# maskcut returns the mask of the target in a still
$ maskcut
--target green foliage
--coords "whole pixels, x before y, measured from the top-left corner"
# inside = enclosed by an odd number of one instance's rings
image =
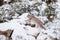
[[[48,6],[48,8],[46,8],[44,12],[45,12],[45,15],[50,14],[52,14],[52,11],[55,12],[55,8],[51,7],[53,6]]]

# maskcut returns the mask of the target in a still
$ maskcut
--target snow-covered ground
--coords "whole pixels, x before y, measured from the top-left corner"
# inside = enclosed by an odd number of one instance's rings
[[[8,21],[8,22],[2,23],[0,24],[0,29],[1,31],[8,30],[8,29],[14,30],[13,34],[12,34],[12,38],[13,40],[45,40],[47,38],[47,40],[51,40],[50,36],[54,38],[59,38],[60,36],[59,36],[60,34],[59,34],[59,31],[58,31],[60,27],[59,27],[59,24],[60,24],[59,20],[55,20],[54,23],[52,23],[50,22],[46,24],[46,28],[47,28],[47,30],[42,30],[39,26],[33,27],[33,28],[31,26],[25,26],[26,20],[28,20],[27,15],[28,13],[24,13],[22,16],[19,17],[21,19],[13,19],[14,20]],[[23,16],[23,15],[26,15],[26,16]],[[54,29],[56,29],[55,31]],[[36,36],[34,37],[34,36]],[[57,22],[58,21],[58,22]],[[47,27],[48,27],[48,28]],[[59,27],[59,28],[58,28]],[[38,36],[37,36],[38,35]],[[36,38],[35,38],[36,37]]]
[[[45,21],[48,21],[49,22],[43,25],[45,26],[46,30],[43,29],[37,23],[31,20],[29,20],[29,18],[27,17],[30,14],[29,12],[26,12],[25,13],[22,11],[22,15],[17,14],[16,11],[18,11],[19,14],[19,11],[21,11],[20,9],[25,7],[19,6],[20,4],[22,4],[23,6],[25,6],[23,5],[24,2],[23,3],[19,3],[20,2],[12,3],[12,4],[5,4],[0,7],[0,10],[3,10],[0,13],[2,13],[4,11],[6,15],[5,16],[4,15],[1,17],[3,21],[3,17],[7,17],[7,18],[10,18],[11,16],[9,16],[10,12],[12,13],[12,15],[14,15],[14,16],[12,16],[13,19],[12,20],[8,20],[8,22],[0,23],[0,31],[4,31],[9,29],[14,30],[13,33],[11,37],[12,37],[12,40],[57,40],[57,39],[60,40],[60,33],[59,32],[60,32],[60,5],[58,1],[56,4],[53,4],[52,6],[57,9],[55,10],[57,13],[56,17],[54,18],[54,20],[51,22],[47,19],[47,16],[43,16],[43,13],[46,7],[47,8],[46,3],[44,1],[41,6],[38,6],[38,8],[40,10],[40,12],[38,12],[36,10],[33,10],[33,11],[31,10],[31,14],[33,14],[37,18],[39,19],[41,19],[42,22],[45,23]],[[27,8],[27,5],[30,5],[31,6],[37,2],[34,0],[34,1],[27,1],[27,3],[24,4],[26,5]],[[2,35],[0,36],[0,40],[6,40],[6,37]],[[30,25],[25,25],[26,23],[29,24],[30,23],[30,24],[35,24],[35,27],[31,27]],[[37,16],[38,14],[39,13],[39,16]],[[14,15],[15,12],[16,14]],[[11,7],[12,5],[13,7]],[[40,1],[38,0],[40,2]],[[19,4],[17,5],[17,4]],[[31,7],[31,8],[33,8]],[[4,8],[2,9],[2,8]],[[14,8],[16,8],[14,9]],[[15,9],[17,9],[15,10]],[[57,6],[56,6],[57,5]],[[8,10],[8,11],[7,11]],[[9,14],[8,14],[9,13]],[[6,20],[6,19],[5,19]]]

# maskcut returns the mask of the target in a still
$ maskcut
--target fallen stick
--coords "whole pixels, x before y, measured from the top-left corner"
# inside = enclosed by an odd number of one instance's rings
[[[46,30],[46,29],[43,24],[43,22],[34,16],[30,14],[29,13],[27,17],[32,20],[33,20],[38,24],[39,24],[42,29]]]

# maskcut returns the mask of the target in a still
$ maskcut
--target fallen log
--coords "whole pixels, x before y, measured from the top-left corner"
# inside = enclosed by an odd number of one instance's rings
[[[33,20],[38,24],[39,24],[42,29],[46,30],[46,29],[42,21],[34,16],[30,14],[29,13],[27,17],[32,20]]]

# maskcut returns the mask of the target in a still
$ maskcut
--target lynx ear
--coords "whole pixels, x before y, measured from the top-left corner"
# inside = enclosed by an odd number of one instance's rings
[[[6,30],[5,32],[8,34],[5,36],[10,37],[11,37],[11,36],[13,32],[13,30]]]
[[[13,32],[13,30],[9,30],[9,29],[5,31],[0,31],[0,35],[3,35],[10,38]]]

